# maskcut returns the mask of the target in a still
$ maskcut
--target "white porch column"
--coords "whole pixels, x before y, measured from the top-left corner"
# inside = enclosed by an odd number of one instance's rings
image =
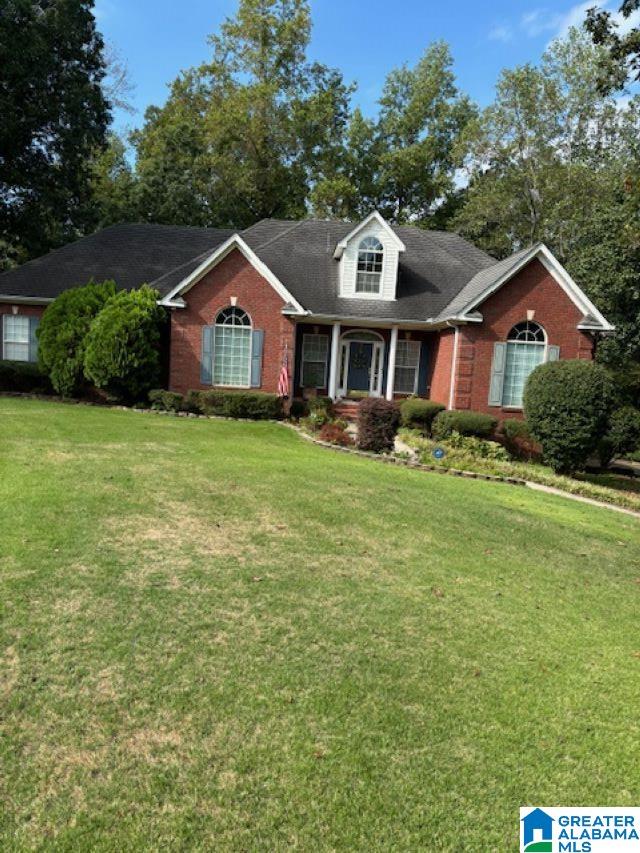
[[[391,329],[390,345],[387,378],[386,399],[392,402],[394,393],[395,368],[396,364],[396,357],[398,337],[398,327],[394,325]]]
[[[340,341],[341,328],[340,323],[334,323],[332,329],[330,365],[328,393],[332,400],[336,400],[337,397]]]

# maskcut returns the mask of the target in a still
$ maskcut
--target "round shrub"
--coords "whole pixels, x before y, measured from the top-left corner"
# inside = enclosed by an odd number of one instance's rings
[[[598,451],[602,465],[607,466],[615,456],[621,456],[627,453],[632,452],[640,448],[640,411],[633,406],[625,406],[613,412],[610,417],[608,431],[599,444]]]
[[[383,399],[369,398],[360,403],[358,413],[358,447],[362,450],[378,453],[391,452],[394,448],[395,439],[400,423],[400,412],[398,407],[395,403]]]
[[[554,361],[541,365],[534,370],[526,383],[524,397],[524,408],[528,425],[532,435],[542,446],[544,459],[558,473],[570,474],[584,468],[586,461],[595,450],[606,431],[613,397],[613,386],[608,374],[601,365],[584,360]]]
[[[400,406],[402,425],[406,427],[421,430],[426,436],[431,434],[432,422],[439,413],[445,410],[445,405],[433,401],[414,398],[410,398],[403,401]]]
[[[39,361],[42,369],[49,377],[54,390],[62,396],[70,396],[81,391],[84,380],[84,365],[86,338],[92,322],[105,305],[116,294],[116,285],[112,280],[101,283],[91,283],[65,291],[54,300],[45,310],[37,331]]]
[[[435,418],[432,425],[432,436],[437,440],[444,440],[455,432],[464,436],[474,436],[480,438],[488,438],[493,434],[497,425],[497,420],[489,415],[471,411],[442,411]]]
[[[320,430],[319,435],[319,439],[325,442],[345,447],[352,445],[353,441],[343,425],[338,422],[331,422],[325,424]]]
[[[98,387],[116,399],[126,402],[134,402],[143,398],[151,388],[157,387],[160,374],[160,347],[161,325],[165,318],[164,311],[157,305],[158,293],[146,285],[135,291],[118,293],[112,297],[93,322],[86,339],[85,364],[85,375]]]

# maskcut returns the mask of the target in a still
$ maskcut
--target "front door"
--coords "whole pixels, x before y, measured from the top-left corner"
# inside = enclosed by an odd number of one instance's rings
[[[373,344],[365,342],[351,341],[349,348],[349,360],[347,380],[347,389],[355,391],[364,391],[368,392],[370,389],[370,379],[373,351]]]

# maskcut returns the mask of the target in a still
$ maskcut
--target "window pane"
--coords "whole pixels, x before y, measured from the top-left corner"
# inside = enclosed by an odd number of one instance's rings
[[[379,293],[380,287],[380,273],[374,272],[358,271],[356,283],[356,292],[361,293]]]
[[[328,352],[329,340],[327,335],[305,334],[303,338],[302,386],[310,388],[324,388],[326,384],[326,365]]]
[[[242,386],[250,386],[251,334],[251,329],[238,326],[215,326],[213,385]]]
[[[544,360],[545,346],[532,343],[508,342],[507,347],[504,381],[503,398],[503,406],[521,407],[523,402],[523,393],[526,381],[531,372]]]
[[[416,392],[420,351],[420,341],[398,341],[396,355],[396,364],[394,384],[394,390],[398,393],[403,393],[412,394]]]
[[[29,361],[29,318],[21,315],[4,315],[3,327],[4,331],[3,356],[4,359],[17,361]]]

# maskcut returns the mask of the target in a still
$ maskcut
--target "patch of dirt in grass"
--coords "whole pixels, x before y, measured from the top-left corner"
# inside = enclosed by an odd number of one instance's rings
[[[5,651],[1,659],[0,672],[0,695],[6,698],[11,694],[18,680],[20,668],[20,663],[19,656],[14,646],[10,646]]]
[[[182,761],[183,756],[181,748],[183,743],[182,735],[177,731],[161,727],[156,729],[144,728],[135,732],[124,742],[123,747],[126,753],[144,761],[149,764],[156,764],[177,763]]]
[[[47,451],[44,455],[45,460],[49,462],[61,464],[67,462],[74,461],[78,458],[77,454],[56,449],[52,449]]]

